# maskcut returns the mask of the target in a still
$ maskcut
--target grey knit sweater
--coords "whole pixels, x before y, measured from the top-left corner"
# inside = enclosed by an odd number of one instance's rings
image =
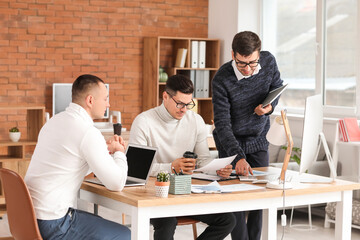
[[[212,82],[212,99],[214,111],[214,120],[215,124],[214,139],[221,158],[238,154],[233,163],[234,166],[239,159],[246,158],[246,154],[268,149],[268,143],[266,136],[270,126],[269,115],[260,116],[253,114],[255,109],[265,98],[270,91],[282,85],[283,81],[281,80],[279,71],[274,56],[270,53],[266,51],[260,51],[260,62],[261,68],[258,74],[239,80],[236,77],[231,61],[224,64],[217,72]],[[272,102],[273,110],[277,104],[278,99]]]

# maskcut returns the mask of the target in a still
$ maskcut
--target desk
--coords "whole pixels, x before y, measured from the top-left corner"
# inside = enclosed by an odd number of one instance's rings
[[[180,216],[253,210],[258,209],[264,209],[263,214],[263,230],[262,239],[268,239],[275,240],[277,235],[276,231],[277,227],[277,209],[283,207],[282,190],[266,189],[220,194],[206,194],[172,195],[170,193],[168,198],[161,198],[155,197],[154,183],[155,179],[152,177],[146,186],[140,187],[130,187],[126,188],[121,192],[112,192],[101,186],[85,182],[83,183],[79,192],[79,198],[83,200],[116,210],[131,216],[131,238],[145,240],[149,239],[150,218],[156,218],[172,216]],[[286,191],[285,207],[289,207],[312,204],[330,202],[338,202],[336,214],[335,239],[351,239],[351,219],[352,197],[352,190],[356,189],[360,189],[360,184],[341,180],[337,180],[331,184],[300,184],[293,188]],[[267,168],[258,168],[257,170],[267,171],[272,174],[279,174],[280,169],[269,167]],[[238,180],[224,181],[220,184],[233,184],[240,183]],[[193,180],[193,184],[208,184],[209,182],[198,180]],[[287,171],[287,174],[298,174],[297,172]]]

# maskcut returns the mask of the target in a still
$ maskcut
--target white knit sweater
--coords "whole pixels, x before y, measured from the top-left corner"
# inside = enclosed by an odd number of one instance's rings
[[[109,190],[120,191],[124,186],[127,174],[127,165],[126,156],[121,152],[115,152],[114,157],[109,154],[105,140],[100,131],[93,126],[93,121],[87,112],[79,105],[71,103],[69,107],[63,112],[56,115],[47,122],[40,131],[37,144],[26,175],[25,180],[32,198],[37,218],[44,220],[58,219],[64,216],[70,207],[76,206],[77,195],[84,177],[91,169],[96,175]]]
[[[144,112],[138,115],[133,122],[131,127],[129,143],[133,143],[148,146],[157,147],[158,149],[151,171],[151,175],[154,176],[161,170],[165,170],[171,173],[171,163],[176,159],[182,157],[185,151],[190,151],[194,152],[198,155],[197,164],[197,168],[206,165],[210,159],[210,155],[207,140],[207,133],[204,121],[201,116],[191,111],[187,111],[183,118],[180,120],[173,118],[168,112],[163,104],[159,106]]]

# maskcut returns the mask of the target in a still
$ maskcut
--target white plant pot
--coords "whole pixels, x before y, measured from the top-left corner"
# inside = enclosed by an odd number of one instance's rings
[[[21,136],[21,132],[9,132],[9,136],[11,140],[11,141],[16,142],[18,142]]]
[[[165,186],[155,186],[155,193],[157,197],[166,198],[168,197],[169,187],[169,185]]]

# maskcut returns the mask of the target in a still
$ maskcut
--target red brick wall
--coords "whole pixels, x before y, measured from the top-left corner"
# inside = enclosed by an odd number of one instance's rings
[[[49,113],[52,109],[52,83],[63,82],[73,82],[76,77],[85,73],[90,73],[101,77],[105,82],[110,84],[110,99],[111,109],[121,111],[123,123],[128,129],[135,116],[141,112],[142,92],[142,66],[143,36],[166,36],[207,37],[208,17],[208,0],[131,0],[126,1],[118,0],[1,0],[0,5],[0,105],[22,104],[29,103],[45,106]],[[0,137],[7,131],[7,127],[15,124],[0,114]]]

